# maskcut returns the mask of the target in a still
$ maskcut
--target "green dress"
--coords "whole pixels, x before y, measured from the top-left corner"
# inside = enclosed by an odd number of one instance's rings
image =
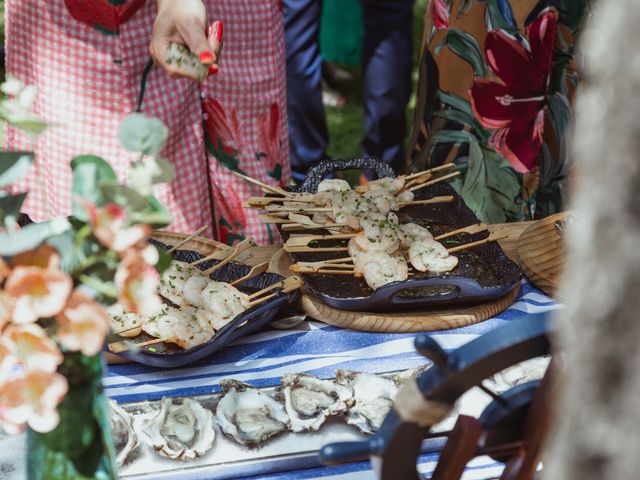
[[[324,0],[321,22],[320,41],[322,60],[347,65],[359,65],[361,61],[361,54],[362,40],[364,32],[363,11],[361,0]]]

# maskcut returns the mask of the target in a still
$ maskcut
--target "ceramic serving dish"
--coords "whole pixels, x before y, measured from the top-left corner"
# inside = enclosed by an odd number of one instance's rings
[[[331,274],[302,274],[307,293],[334,308],[353,311],[418,310],[425,307],[455,305],[484,302],[502,297],[519,284],[523,274],[517,264],[508,258],[496,241],[455,253],[459,260],[459,265],[455,270],[442,274],[434,274],[417,272],[407,280],[386,285],[376,290],[371,289],[362,278]],[[454,201],[449,203],[413,206],[401,209],[398,215],[401,223],[413,222],[426,227],[435,235],[465,227],[480,222],[451,186],[446,181],[416,191],[416,200],[446,195],[454,195]],[[353,159],[355,160],[321,162],[309,171],[306,181],[294,190],[300,192],[315,193],[321,180],[339,170],[356,169],[370,169],[380,177],[396,176],[391,168],[375,159]],[[346,253],[308,252],[309,253],[289,253],[293,262],[311,262],[343,257]],[[462,234],[449,237],[441,242],[447,248],[485,238],[490,234],[486,231],[474,235]],[[323,247],[348,245],[346,240],[322,241]],[[326,230],[305,230],[308,234],[328,234]],[[290,234],[281,230],[282,237],[286,240]]]

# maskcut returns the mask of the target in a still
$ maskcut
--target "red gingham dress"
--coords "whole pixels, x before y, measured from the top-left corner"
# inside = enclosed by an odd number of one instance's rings
[[[282,15],[277,0],[206,0],[210,21],[221,19],[225,25],[224,48],[219,73],[200,84],[187,79],[172,80],[158,66],[153,66],[143,81],[145,69],[149,64],[148,46],[156,11],[156,0],[133,1],[141,5],[130,18],[120,25],[113,25],[113,17],[84,23],[76,18],[96,13],[90,9],[116,9],[106,0],[6,0],[6,69],[8,74],[38,88],[35,111],[54,126],[41,136],[35,146],[37,168],[16,187],[30,192],[23,210],[37,221],[70,213],[71,157],[82,154],[96,154],[109,161],[123,181],[127,178],[130,162],[137,157],[121,148],[117,133],[123,118],[138,108],[140,94],[143,89],[142,113],[160,118],[171,130],[163,155],[174,163],[177,174],[174,182],[156,187],[156,195],[173,213],[173,222],[168,229],[189,233],[206,223],[211,227],[208,232],[228,244],[251,234],[260,243],[272,243],[278,234],[258,222],[255,212],[242,209],[241,201],[261,191],[229,173],[233,169],[274,185],[288,183],[290,176],[285,96],[285,65]],[[33,149],[29,137],[9,127],[3,140],[8,149]],[[69,12],[73,3],[84,6],[72,16]]]

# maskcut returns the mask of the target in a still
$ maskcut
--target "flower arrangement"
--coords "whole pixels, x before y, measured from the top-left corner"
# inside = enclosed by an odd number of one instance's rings
[[[157,156],[166,141],[167,129],[160,121],[136,113],[124,119],[119,138],[126,149],[141,154],[132,166],[129,185],[120,183],[110,165],[103,159],[89,154],[71,159],[73,216],[40,223],[25,223],[20,210],[27,193],[14,191],[12,184],[27,173],[35,160],[31,152],[0,152],[0,426],[9,433],[22,431],[26,427],[41,433],[54,431],[60,424],[59,408],[70,388],[68,371],[62,368],[66,356],[97,357],[111,328],[105,307],[118,301],[128,310],[146,315],[153,314],[160,308],[161,302],[155,291],[160,272],[171,260],[147,241],[153,227],[165,226],[170,220],[169,212],[152,196],[152,185],[172,179],[174,173],[170,162]],[[49,127],[31,113],[36,91],[11,78],[0,89],[6,95],[0,102],[0,118],[28,132],[35,138]]]

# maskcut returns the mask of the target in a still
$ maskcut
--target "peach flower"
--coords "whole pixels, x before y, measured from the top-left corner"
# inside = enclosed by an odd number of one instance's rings
[[[6,338],[0,336],[0,385],[9,379],[14,368],[17,364],[18,360],[14,354],[14,345]]]
[[[43,244],[33,250],[27,251],[14,256],[11,259],[12,266],[25,266],[38,267],[51,270],[59,270],[60,262],[60,257],[57,251],[51,246]]]
[[[126,254],[116,270],[115,277],[115,283],[118,290],[118,300],[125,310],[145,316],[154,316],[160,309],[162,304],[160,299],[156,292],[157,285],[159,280],[159,275],[156,269],[147,263],[139,251],[129,250]]]
[[[60,343],[66,348],[72,351],[80,351],[85,355],[94,355],[100,351],[110,327],[110,320],[103,307],[76,289],[72,294],[67,305],[61,314],[56,317],[59,326],[57,332]]]
[[[48,432],[54,429],[59,423],[59,415],[57,411],[57,407],[64,397],[68,390],[68,384],[65,378],[57,373],[50,373],[40,370],[26,371],[24,376],[18,377],[0,385],[0,421],[7,433],[18,433],[28,424],[32,429],[38,432]]]
[[[91,224],[94,234],[101,244],[117,252],[122,252],[130,248],[150,234],[151,228],[147,225],[133,225],[127,228],[126,210],[118,204],[109,204],[101,208],[91,203],[87,202],[85,206],[89,214]]]
[[[59,313],[65,305],[73,286],[71,278],[63,272],[53,269],[46,269],[35,266],[18,266],[13,269],[6,282],[5,289],[13,304],[13,322],[21,324],[34,322],[39,318],[51,317]]]
[[[9,325],[2,334],[5,346],[9,348],[16,360],[28,370],[41,370],[50,373],[54,373],[63,360],[63,356],[55,342],[49,338],[44,330],[38,324],[27,324],[25,325]]]

